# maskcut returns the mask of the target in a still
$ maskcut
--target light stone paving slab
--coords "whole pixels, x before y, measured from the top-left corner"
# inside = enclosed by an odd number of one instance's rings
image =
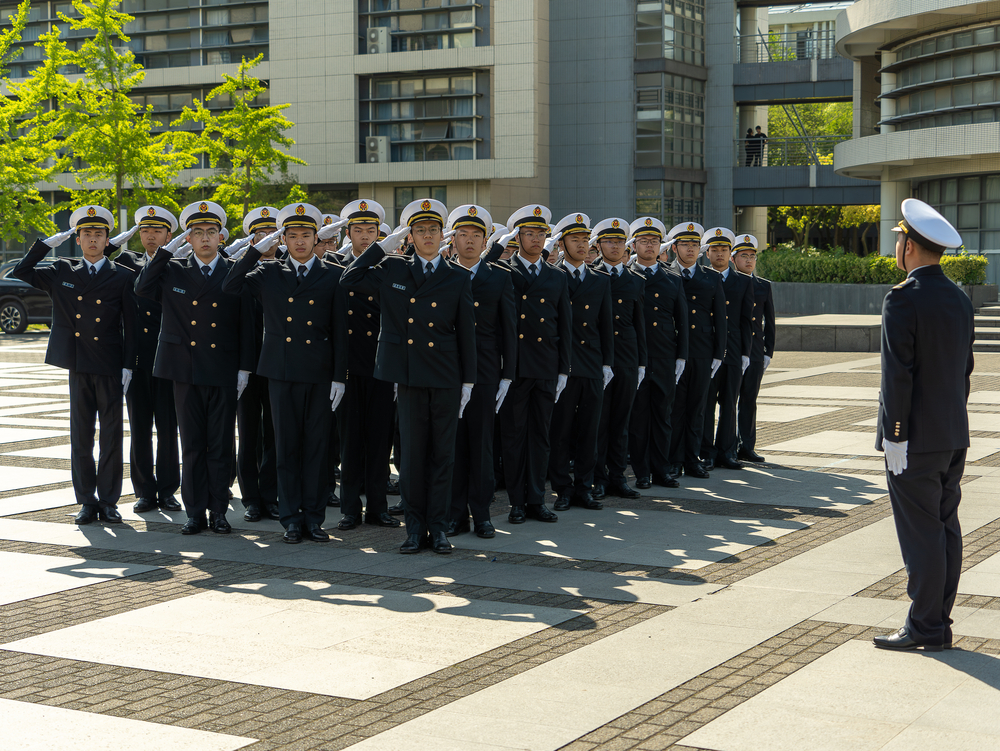
[[[968,400],[970,404],[989,404],[993,405],[1000,404],[1000,391],[975,391],[971,392]],[[976,375],[983,375],[977,372]]]
[[[153,670],[359,699],[364,699],[577,616],[572,610],[469,600],[464,598],[337,586],[322,582],[293,582],[276,579],[256,581],[167,602],[6,644],[4,649]],[[218,639],[236,623],[240,624],[241,659],[218,647]],[[109,656],[100,635],[141,632],[147,636],[139,644],[127,639]],[[285,647],[276,651],[273,646],[277,634],[285,634]]]
[[[24,417],[18,418],[8,417],[6,418],[0,418],[0,426],[13,427],[50,428],[56,429],[68,430],[70,426],[70,419],[56,419],[30,418]]]
[[[76,504],[76,499],[72,487],[58,490],[51,490],[0,499],[0,516],[6,516],[72,505]]]
[[[785,441],[762,447],[761,451],[778,451],[870,456],[883,456],[875,447],[875,434],[831,430],[818,432],[801,438]],[[976,461],[997,452],[1000,448],[1000,442],[996,439],[973,437],[967,455],[967,462]]]
[[[3,455],[67,460],[71,460],[71,444],[68,442],[60,445],[15,451],[3,452]],[[123,438],[123,461],[128,462],[130,454],[130,437],[126,434]],[[96,461],[99,455],[98,432],[94,445],[93,455]],[[156,441],[155,436],[153,442],[155,452]],[[126,481],[125,485],[126,489],[128,485]]]
[[[963,573],[960,580],[959,587],[960,594],[982,595],[994,597],[1000,597],[1000,552],[991,556]],[[963,518],[961,506],[959,516]]]
[[[840,407],[801,406],[765,404],[767,405],[758,405],[757,416],[757,422],[769,422],[786,423],[839,411]]]
[[[71,480],[70,470],[62,470],[4,466],[0,472],[0,491],[4,491],[59,483]]]
[[[10,408],[22,409],[29,405],[35,405],[33,411],[40,411],[44,406],[58,404],[58,400],[11,396],[5,395],[0,395],[0,414],[6,415],[11,413],[7,410]]]
[[[782,385],[772,387],[762,388],[760,395],[770,397],[823,399],[821,398],[854,400],[861,401],[878,401],[879,388],[873,387],[839,386],[826,386],[814,385],[808,386]],[[801,375],[796,375],[796,379],[801,378]]]
[[[68,384],[64,385],[53,385],[20,389],[21,392],[26,393],[44,395],[56,395],[63,396],[67,398],[70,396],[69,391]]]
[[[68,435],[68,432],[63,432],[34,429],[0,427],[0,445],[5,444],[63,436]]]
[[[256,742],[256,739],[235,736],[56,707],[34,703],[0,699],[0,724],[3,728],[3,746],[6,751],[54,751],[68,749],[75,751],[234,751]]]
[[[0,605],[37,597],[153,570],[158,567],[107,562],[96,560],[82,560],[75,558],[4,552],[0,551],[0,570],[16,572],[16,576],[0,577]]]
[[[823,457],[815,457],[806,455],[788,456],[780,452],[775,452],[766,457],[769,464],[786,465],[794,465],[799,467],[834,468],[849,470],[877,470],[881,471],[885,469],[885,464],[883,459],[874,460],[854,458],[842,458],[834,459]]]
[[[806,378],[817,375],[822,375],[830,373],[839,373],[881,366],[881,356],[874,356],[860,359],[822,365],[809,368],[792,368],[780,370],[770,367],[763,377],[762,382],[765,386],[775,383]]]
[[[882,626],[890,631],[902,625],[909,608],[909,601],[888,600],[881,598],[849,597],[815,616],[817,620],[877,627]],[[952,628],[954,635],[994,639],[1000,638],[1000,611],[960,606],[955,606],[951,614],[954,622]]]
[[[663,511],[637,511],[613,508],[612,513],[575,511],[563,514],[557,525],[511,525],[505,519],[493,520],[498,536],[490,541],[467,535],[450,539],[454,546],[462,549],[503,551],[515,553],[654,565],[694,570],[782,536],[807,525],[784,520],[758,520],[719,516],[704,516]]]
[[[959,747],[965,747],[972,737],[978,737],[978,749],[1000,747],[1000,726],[995,719],[1000,709],[1000,660],[996,656],[956,650],[930,655],[877,650],[867,642],[849,641],[792,674],[682,740],[685,745],[724,751],[763,751],[847,749],[867,750],[955,748],[948,739],[953,731],[966,734]]]

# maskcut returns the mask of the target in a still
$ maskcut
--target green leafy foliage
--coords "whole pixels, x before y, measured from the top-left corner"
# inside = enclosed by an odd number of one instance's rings
[[[832,283],[847,284],[897,284],[906,278],[906,273],[897,268],[895,257],[875,255],[860,257],[840,251],[822,252],[784,247],[779,249],[760,253],[758,257],[757,272],[761,277],[777,282]],[[988,259],[984,256],[962,254],[946,255],[941,258],[943,272],[955,282],[965,284],[981,284],[985,282]]]

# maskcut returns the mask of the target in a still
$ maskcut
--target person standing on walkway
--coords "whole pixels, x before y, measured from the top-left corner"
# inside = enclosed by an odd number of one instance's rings
[[[962,537],[958,514],[966,455],[970,442],[967,406],[973,369],[974,311],[969,297],[944,275],[939,262],[945,250],[962,246],[960,234],[941,214],[925,203],[912,198],[902,201],[902,220],[894,230],[899,233],[895,248],[897,265],[908,277],[885,296],[882,309],[881,380],[876,448],[884,452],[889,494],[912,602],[905,624],[895,633],[873,637],[875,646],[881,649],[938,651],[952,646],[951,613],[957,593],[962,561]]]

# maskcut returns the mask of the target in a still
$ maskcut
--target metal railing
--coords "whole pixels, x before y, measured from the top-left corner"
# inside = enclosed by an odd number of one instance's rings
[[[771,32],[766,35],[758,34],[737,37],[737,60],[742,63],[758,63],[833,58],[837,56],[834,30],[802,31],[785,33]]]
[[[832,165],[835,144],[851,139],[851,135],[844,135],[829,135],[810,137],[774,138],[761,139],[753,138],[743,138],[734,142],[734,165],[740,167],[759,167],[826,165]]]

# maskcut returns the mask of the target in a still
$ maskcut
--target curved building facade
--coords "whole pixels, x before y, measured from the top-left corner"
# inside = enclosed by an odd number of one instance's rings
[[[881,253],[892,254],[895,241],[890,231],[898,220],[899,203],[905,197],[915,196],[937,207],[961,232],[967,251],[1000,255],[1000,2],[957,2],[953,0],[861,0],[841,13],[837,21],[837,50],[854,62],[854,131],[852,140],[836,146],[834,167],[840,175],[881,180],[882,220],[880,230]],[[991,266],[995,275],[1000,258]]]

